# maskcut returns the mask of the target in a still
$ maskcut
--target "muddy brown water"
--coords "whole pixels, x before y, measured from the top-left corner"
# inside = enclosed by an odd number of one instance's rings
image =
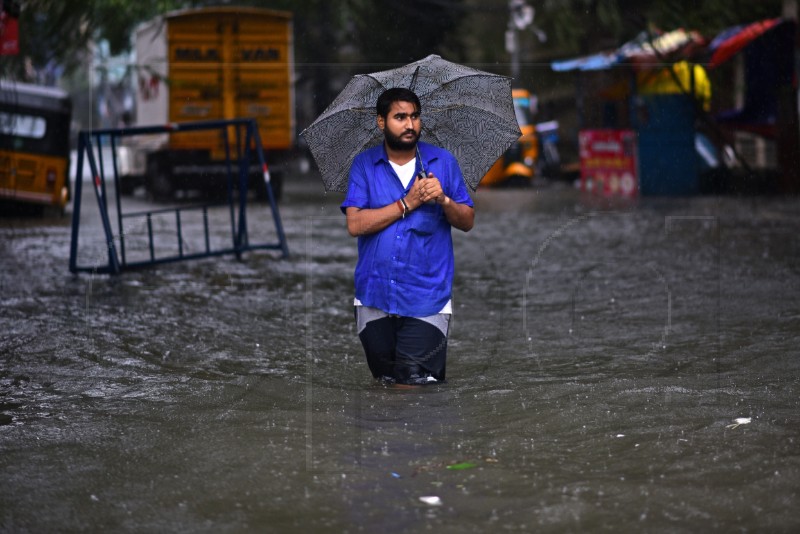
[[[287,260],[270,251],[165,265],[115,276],[68,273],[70,218],[0,217],[0,531],[263,532],[563,532],[616,531],[671,532],[792,531],[800,527],[800,353],[800,201],[795,198],[696,197],[611,202],[584,196],[561,183],[521,190],[479,191],[475,230],[455,237],[457,267],[447,384],[414,391],[387,389],[371,381],[353,326],[351,300],[356,249],[337,207],[342,195],[324,193],[311,177],[288,181],[280,210],[291,254]],[[97,219],[86,209],[81,229],[81,259],[102,262],[104,246]],[[272,230],[268,209],[250,210],[252,236],[270,238]],[[142,228],[134,220],[127,229],[130,255],[143,254]],[[225,211],[210,216],[222,223],[211,239],[229,240]],[[189,220],[184,229],[190,237],[200,227]],[[137,209],[149,206],[142,198],[130,200]]]

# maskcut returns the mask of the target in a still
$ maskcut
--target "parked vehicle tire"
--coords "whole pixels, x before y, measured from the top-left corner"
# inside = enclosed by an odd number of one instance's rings
[[[168,171],[165,165],[164,165],[154,158],[148,161],[145,183],[148,196],[157,201],[170,200],[174,197],[175,189]]]
[[[134,178],[130,176],[119,176],[119,182],[120,194],[122,195],[129,196],[133,194],[135,189],[136,185]]]

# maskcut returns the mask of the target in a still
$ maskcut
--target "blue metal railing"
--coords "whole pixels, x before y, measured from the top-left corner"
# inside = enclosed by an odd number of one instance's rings
[[[69,266],[71,272],[86,272],[119,274],[125,270],[170,262],[232,254],[239,260],[244,252],[262,249],[280,250],[285,258],[289,253],[275,197],[269,183],[269,176],[256,121],[252,119],[234,119],[114,129],[102,129],[79,132]],[[120,195],[120,176],[117,158],[117,141],[123,137],[193,131],[200,130],[220,130],[224,142],[226,158],[227,203],[186,206],[124,213]],[[84,163],[88,163],[106,244],[108,259],[106,264],[78,265],[78,241],[80,230]],[[262,243],[250,243],[247,219],[247,188],[253,149],[261,166],[278,242]],[[149,259],[132,261],[127,258],[124,221],[133,218],[144,218],[147,226]],[[153,216],[175,213],[177,253],[157,257],[153,224]],[[208,212],[211,207],[227,206],[230,211],[231,247],[211,248],[211,243]],[[202,213],[204,251],[187,253],[182,229],[183,213],[196,211]],[[113,178],[118,231],[113,232],[109,214],[106,184],[106,172],[102,149],[104,137],[109,140]],[[235,128],[235,153],[238,164],[238,204],[234,194],[234,166],[232,162],[228,131],[231,126]]]

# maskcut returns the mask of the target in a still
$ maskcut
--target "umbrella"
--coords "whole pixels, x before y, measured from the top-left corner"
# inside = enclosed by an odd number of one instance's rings
[[[490,167],[521,134],[514,112],[510,78],[449,62],[436,55],[431,55],[423,59],[396,69],[354,76],[327,109],[301,134],[306,141],[319,168],[326,191],[346,191],[350,166],[355,156],[365,149],[383,142],[383,134],[377,126],[375,105],[379,95],[388,88],[405,87],[414,91],[420,99],[422,107],[422,139],[449,150],[458,160],[466,183],[473,191]]]

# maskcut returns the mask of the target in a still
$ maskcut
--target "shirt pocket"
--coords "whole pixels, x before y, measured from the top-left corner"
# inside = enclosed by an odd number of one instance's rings
[[[432,235],[440,225],[443,214],[437,205],[423,205],[418,208],[412,213],[411,230],[415,234],[427,236]]]

